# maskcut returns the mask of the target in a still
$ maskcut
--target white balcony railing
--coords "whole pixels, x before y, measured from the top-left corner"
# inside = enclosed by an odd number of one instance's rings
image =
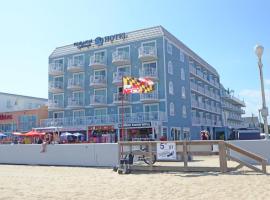
[[[63,92],[64,86],[63,82],[61,81],[50,81],[49,84],[49,92],[55,93],[59,92]]]
[[[124,94],[120,93],[114,93],[113,96],[113,103],[116,104],[121,104],[122,102],[126,104],[126,103],[130,102],[131,96],[129,95]]]
[[[110,124],[111,125],[116,123],[121,124],[122,124],[122,115],[121,113],[119,114],[108,115],[94,116],[85,116],[73,118],[73,117],[69,118],[45,119],[41,120],[41,126],[44,127],[55,126],[72,127],[80,125],[86,126]],[[149,112],[129,113],[125,113],[124,116],[124,123],[138,123],[154,121],[158,121],[162,122],[167,120],[165,113],[160,111],[156,111],[158,112]]]
[[[156,92],[150,92],[152,93],[148,93],[140,94],[140,100],[144,102],[154,102],[159,101],[158,97],[158,93]]]
[[[83,84],[84,85],[82,80],[70,79],[69,78],[67,88],[73,90],[80,90],[83,88]]]
[[[156,47],[148,46],[143,46],[138,49],[139,53],[138,51],[139,55],[139,59],[143,60],[141,61],[146,61],[153,60],[157,59],[157,51]]]
[[[81,99],[77,98],[72,97],[68,98],[68,105],[66,105],[70,108],[75,108],[84,106],[83,99]]]
[[[104,75],[95,75],[93,76],[94,75],[90,76],[90,86],[97,87],[105,87],[107,83],[106,76]]]
[[[122,84],[122,80],[123,76],[130,76],[130,72],[114,72],[113,75],[113,83],[115,84],[119,84],[117,85]]]
[[[139,73],[140,75],[140,77],[155,79],[159,78],[158,77],[157,68],[146,67],[142,67],[144,68],[140,69]]]
[[[62,63],[50,63],[49,66],[49,74],[52,75],[60,75],[64,74],[64,67]]]
[[[48,103],[48,109],[51,110],[56,110],[63,109],[64,108],[64,104],[63,101],[49,100]]]
[[[129,52],[122,51],[118,51],[118,50],[112,53],[112,63],[118,66],[123,65],[131,64],[130,63],[130,57]]]
[[[106,95],[91,95],[90,98],[90,105],[93,106],[102,106],[107,104]]]
[[[90,62],[89,66],[93,68],[94,69],[98,69],[105,68],[107,64],[107,57],[103,55],[94,55],[90,57]]]
[[[67,68],[68,71],[72,72],[83,71],[84,69],[84,64],[83,60],[69,60]]]

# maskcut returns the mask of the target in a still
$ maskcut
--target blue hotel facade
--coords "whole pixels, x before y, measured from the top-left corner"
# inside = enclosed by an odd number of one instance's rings
[[[219,75],[216,70],[161,26],[155,27],[88,40],[57,48],[52,53],[49,57],[49,118],[42,121],[42,127],[58,127],[59,131],[73,131],[86,133],[88,139],[99,134],[111,141],[118,139],[133,140],[147,138],[159,139],[165,136],[168,140],[199,139],[201,130],[209,130],[212,139],[217,139],[217,133],[227,135],[229,126],[225,123],[224,110],[222,106],[223,98]],[[122,95],[122,77],[127,76],[151,78],[155,83],[156,89],[153,93]],[[244,103],[233,108],[240,110]],[[120,134],[122,125],[124,125],[124,133]]]

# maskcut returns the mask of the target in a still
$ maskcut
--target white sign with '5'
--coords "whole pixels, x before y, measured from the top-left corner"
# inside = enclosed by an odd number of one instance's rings
[[[161,142],[157,143],[157,159],[160,160],[176,160],[176,144],[172,142],[164,143]]]

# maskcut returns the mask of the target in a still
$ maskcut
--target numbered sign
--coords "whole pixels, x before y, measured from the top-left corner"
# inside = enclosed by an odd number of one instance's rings
[[[176,160],[176,144],[172,142],[165,143],[159,142],[161,143],[157,143],[157,159],[160,160]]]

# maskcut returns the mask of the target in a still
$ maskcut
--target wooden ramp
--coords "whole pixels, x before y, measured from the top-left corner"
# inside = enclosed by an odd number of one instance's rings
[[[236,170],[241,168],[245,166],[257,172],[261,172],[266,174],[267,172],[266,168],[267,162],[267,160],[256,154],[243,149],[227,142],[225,142],[225,147],[227,148],[227,152],[226,157],[231,160],[239,163],[239,165],[235,168]],[[230,151],[232,150],[238,153],[239,154],[243,155],[256,161],[261,165],[261,169],[247,162],[241,160],[235,157],[230,155]]]
[[[131,154],[133,155],[142,156],[149,159],[149,165],[138,165],[134,164],[129,166],[130,170],[141,171],[172,171],[195,172],[211,172],[219,171],[223,173],[230,171],[237,170],[245,166],[257,172],[267,173],[266,168],[267,160],[253,153],[236,146],[224,141],[220,140],[212,140],[208,141],[145,141],[141,141],[119,142],[119,169],[123,168],[123,165],[120,165],[120,160],[127,156]],[[157,157],[157,143],[175,143],[176,147],[176,151],[177,155],[181,156],[181,160],[174,160],[177,162],[182,161],[184,165],[182,166],[155,166],[152,162],[156,155]],[[189,159],[188,158],[193,155],[205,156],[214,155],[219,155],[219,167],[214,167],[188,166]],[[251,164],[240,159],[230,155],[231,150],[239,154],[243,155],[256,161],[261,165],[261,169]],[[227,160],[231,160],[239,163],[238,167],[229,168],[227,165]],[[140,147],[145,146],[147,147],[147,151],[138,151],[138,147],[142,148]],[[213,151],[213,145],[219,148],[217,151]]]

